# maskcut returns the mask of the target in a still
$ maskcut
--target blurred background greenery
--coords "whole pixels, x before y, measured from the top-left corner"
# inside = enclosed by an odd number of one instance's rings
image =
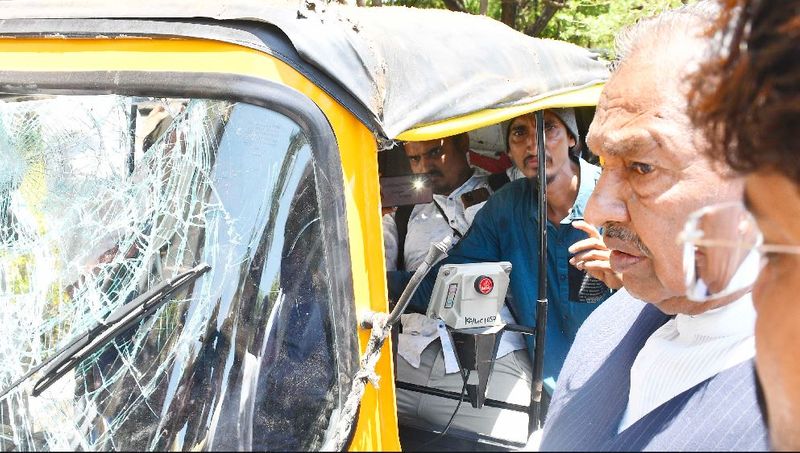
[[[355,0],[359,6],[400,5],[422,8],[439,8],[476,14],[483,14],[503,22],[521,32],[533,36],[563,40],[598,51],[604,58],[610,59],[614,56],[613,37],[616,32],[640,18],[652,16],[664,9],[678,6],[695,0]]]

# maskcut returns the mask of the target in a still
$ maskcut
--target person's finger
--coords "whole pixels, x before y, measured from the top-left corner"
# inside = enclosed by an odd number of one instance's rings
[[[597,261],[587,261],[581,263],[583,268],[587,271],[596,272],[613,272],[610,267],[609,262]]]
[[[621,274],[614,272],[608,267],[606,263],[596,262],[585,263],[585,271],[592,276],[602,281],[607,287],[614,289],[618,289],[622,287],[623,283]]]
[[[585,272],[593,277],[602,281],[606,283],[613,280],[615,274],[608,269],[601,270],[590,268],[588,268],[583,271]]]
[[[610,259],[610,250],[600,250],[594,249],[590,250],[576,254],[573,258],[575,262],[584,261],[604,261],[608,262]]]
[[[578,260],[574,257],[569,260],[569,264],[573,266],[579,270],[583,270],[584,261]]]
[[[569,247],[568,250],[569,252],[574,254],[584,250],[591,249],[607,249],[607,248],[601,238],[588,238],[576,242]]]
[[[592,238],[600,238],[601,236],[597,228],[587,222],[580,220],[575,220],[570,224],[575,228],[585,232]]]

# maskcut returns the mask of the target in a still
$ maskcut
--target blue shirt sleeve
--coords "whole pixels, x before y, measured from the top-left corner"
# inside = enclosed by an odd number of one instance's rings
[[[412,297],[406,311],[418,312],[422,313],[426,312],[439,269],[443,264],[457,264],[479,262],[492,262],[499,261],[500,249],[497,234],[495,213],[502,205],[500,198],[492,197],[476,215],[470,228],[466,234],[448,253],[448,257],[433,266]],[[391,271],[386,273],[389,296],[392,300],[397,301],[414,273],[403,271]]]

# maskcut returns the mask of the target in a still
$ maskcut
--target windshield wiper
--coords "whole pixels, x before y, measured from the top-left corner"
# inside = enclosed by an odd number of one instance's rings
[[[101,323],[75,339],[69,344],[61,349],[50,358],[33,368],[3,391],[0,395],[1,399],[43,367],[50,365],[43,377],[38,380],[33,388],[32,395],[36,397],[87,357],[96,352],[117,336],[145,317],[153,313],[168,300],[170,295],[188,283],[192,282],[211,269],[208,264],[203,263],[167,281],[163,282],[131,301],[123,305],[108,315]]]

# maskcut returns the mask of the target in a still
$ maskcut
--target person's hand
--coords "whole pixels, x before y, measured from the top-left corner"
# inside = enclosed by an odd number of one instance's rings
[[[578,269],[585,271],[595,278],[602,281],[605,285],[612,289],[620,289],[623,285],[621,274],[614,272],[610,267],[610,255],[611,251],[607,248],[599,232],[593,225],[581,220],[577,220],[571,223],[573,227],[587,233],[589,237],[575,243],[568,248],[569,252],[575,254],[568,262]]]

